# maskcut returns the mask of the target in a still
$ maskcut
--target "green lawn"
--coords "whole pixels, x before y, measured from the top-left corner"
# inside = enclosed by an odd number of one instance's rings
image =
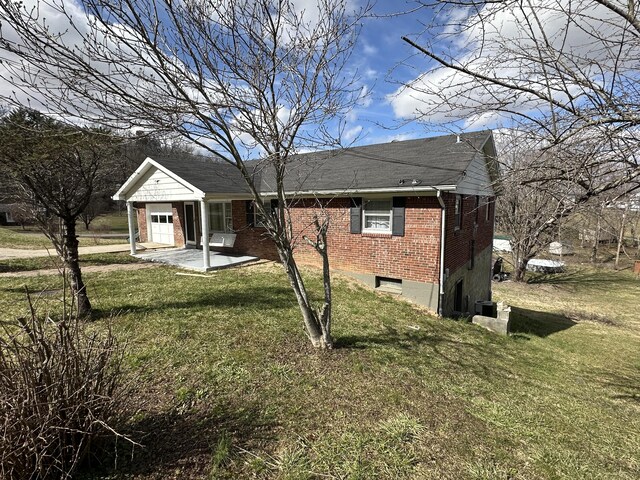
[[[129,398],[129,415],[121,429],[146,446],[132,452],[120,441],[116,470],[111,461],[93,467],[91,478],[262,478],[295,479],[315,478],[384,479],[635,479],[640,477],[640,324],[637,317],[640,282],[627,272],[575,271],[552,279],[539,277],[533,285],[494,284],[496,297],[513,303],[515,321],[513,336],[500,337],[468,323],[436,319],[404,302],[374,293],[345,278],[335,278],[335,351],[325,353],[313,351],[305,340],[295,300],[282,273],[271,264],[217,272],[208,277],[178,276],[173,268],[86,274],[90,295],[97,312],[94,328],[102,328],[113,310],[121,312],[114,322],[118,335],[128,342],[127,364],[133,390]],[[52,277],[2,280],[0,298],[4,318],[22,314],[27,307],[21,300],[22,285],[49,292],[46,298],[53,299],[60,282]],[[312,289],[321,287],[315,272],[306,272]]]
[[[18,227],[0,227],[0,248],[27,249],[31,250],[36,249],[49,249],[54,251],[52,244],[46,236],[33,227],[29,227],[29,229],[25,231]],[[83,236],[79,238],[79,242],[80,246],[89,246],[127,243],[127,238],[100,238],[100,233],[96,231],[89,231],[79,230],[78,233]]]
[[[61,259],[53,254],[49,257],[25,258],[21,258],[6,260],[0,260],[0,273],[7,272],[17,272],[41,270],[54,269],[60,268],[62,265]],[[128,252],[124,253],[107,253],[80,255],[80,261],[81,267],[133,263],[139,262],[139,260],[131,256]]]

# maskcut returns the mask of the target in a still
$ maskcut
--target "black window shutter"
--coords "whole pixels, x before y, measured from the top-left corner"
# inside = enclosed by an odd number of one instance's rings
[[[271,213],[275,216],[277,215],[278,209],[278,203],[279,205],[278,199],[271,199],[270,203]]]
[[[253,201],[247,199],[246,204],[246,224],[249,228],[255,226],[254,207]]]
[[[397,236],[404,236],[405,230],[405,211],[406,197],[393,197],[393,202],[392,235]]]
[[[361,233],[362,229],[362,198],[357,197],[352,199],[352,204],[350,212],[350,233],[355,234]]]

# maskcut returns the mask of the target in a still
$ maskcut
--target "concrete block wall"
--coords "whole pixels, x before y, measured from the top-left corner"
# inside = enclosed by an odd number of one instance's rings
[[[456,313],[474,313],[475,301],[486,301],[491,299],[491,270],[492,248],[490,245],[477,255],[473,269],[466,267],[460,268],[447,276],[445,280],[444,293],[443,316],[450,316]],[[458,312],[454,309],[455,299],[455,290],[457,282],[463,280],[463,298],[468,297],[468,302],[463,302],[462,311]]]

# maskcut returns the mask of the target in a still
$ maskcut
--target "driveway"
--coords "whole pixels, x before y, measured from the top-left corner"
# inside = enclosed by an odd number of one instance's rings
[[[31,250],[7,248],[0,248],[0,260],[4,260],[24,258],[33,258],[55,256],[55,251],[52,246],[52,249]],[[79,247],[79,255],[103,253],[108,253],[127,252],[131,249],[127,242],[122,244],[89,246]],[[149,242],[145,243],[137,244],[137,249],[142,250],[160,248],[167,248],[170,246],[166,245]]]

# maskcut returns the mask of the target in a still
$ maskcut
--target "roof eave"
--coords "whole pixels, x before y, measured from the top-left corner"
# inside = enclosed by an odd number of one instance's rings
[[[360,188],[316,190],[298,191],[286,191],[285,196],[309,197],[320,196],[347,196],[371,194],[396,194],[409,195],[434,193],[438,191],[450,191],[455,190],[456,185],[445,185],[421,186],[410,186],[402,188],[395,187],[379,188]],[[270,197],[277,196],[277,192],[273,191],[259,193],[264,197]]]

